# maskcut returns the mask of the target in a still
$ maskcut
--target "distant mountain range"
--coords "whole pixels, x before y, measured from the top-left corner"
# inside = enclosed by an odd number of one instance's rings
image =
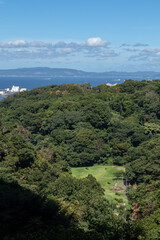
[[[115,72],[117,71],[104,72],[98,73],[100,72],[87,72],[79,70],[63,68],[52,68],[42,67],[39,67],[35,68],[24,68],[16,69],[0,70],[0,77],[48,77],[46,78],[66,77],[79,78],[77,77],[84,78],[109,78],[122,79],[120,78],[127,79],[134,79],[138,78],[144,80],[160,79],[160,72],[147,71],[131,72]]]

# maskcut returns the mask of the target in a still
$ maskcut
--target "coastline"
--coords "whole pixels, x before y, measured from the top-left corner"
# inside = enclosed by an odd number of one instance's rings
[[[0,89],[0,97],[5,98],[12,95],[16,93],[27,91],[27,88],[21,88],[18,86],[13,85],[11,89],[9,88],[4,89]]]

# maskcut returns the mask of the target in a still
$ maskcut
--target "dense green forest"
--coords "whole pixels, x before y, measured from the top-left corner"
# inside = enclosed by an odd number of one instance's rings
[[[45,87],[41,87],[9,97],[0,102],[0,235],[2,240],[72,240],[76,239],[97,240],[160,240],[160,80],[146,81],[139,81],[127,80],[122,84],[110,87],[103,84],[93,88],[88,84],[79,85],[75,84],[54,85]],[[126,170],[126,176],[128,184],[127,196],[131,209],[126,209],[124,204],[120,205],[108,201],[104,196],[104,190],[92,175],[82,179],[76,179],[71,174],[71,167],[89,167],[96,164],[125,166]]]

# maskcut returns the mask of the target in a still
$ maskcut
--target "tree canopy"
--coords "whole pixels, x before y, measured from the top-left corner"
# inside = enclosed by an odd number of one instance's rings
[[[111,87],[103,85],[91,88],[90,84],[64,84],[60,86],[56,85],[41,87],[14,95],[0,101],[0,216],[0,234],[3,240],[31,240],[74,239],[117,240],[140,239],[145,240],[160,239],[159,224],[159,212],[160,150],[160,80],[146,81],[139,81],[127,80],[122,84]],[[90,175],[83,179],[75,179],[71,174],[71,167],[90,166],[94,164],[111,164],[122,165],[126,167],[126,176],[130,185],[128,189],[128,199],[133,208],[131,212],[126,212],[124,208],[117,210],[117,206],[107,201],[104,196],[104,191],[94,177]]]

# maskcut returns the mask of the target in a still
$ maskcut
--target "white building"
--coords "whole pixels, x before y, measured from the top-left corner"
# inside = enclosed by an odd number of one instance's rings
[[[3,89],[5,90],[0,89],[0,95],[2,96],[6,96],[4,97],[17,93],[27,91],[27,89],[25,88],[21,88],[21,90],[19,86],[14,86],[13,84],[11,91],[9,88]]]
[[[21,92],[27,91],[27,89],[25,88],[21,88],[20,91]]]
[[[108,83],[105,84],[110,87],[112,86],[116,86],[118,84],[116,83],[114,84]]]
[[[11,92],[15,93],[13,92],[19,92],[20,88],[19,90],[19,86],[14,86],[13,84],[11,91]]]

